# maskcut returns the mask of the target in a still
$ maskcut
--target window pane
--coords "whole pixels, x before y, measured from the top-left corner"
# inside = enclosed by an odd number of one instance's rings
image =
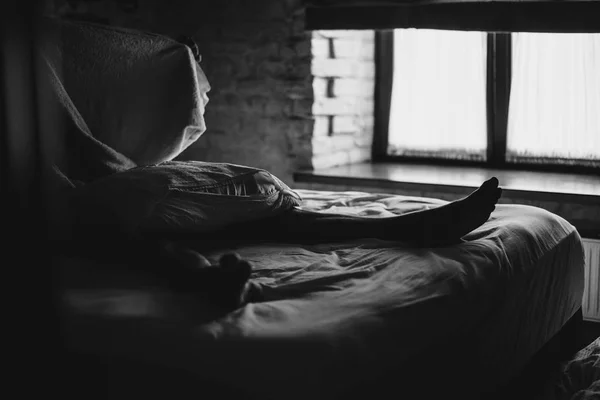
[[[600,165],[597,161],[600,160],[600,34],[572,34],[518,33],[512,35],[513,47],[512,81],[507,142],[507,160],[514,161],[576,163],[567,159],[578,159],[580,164]]]
[[[394,32],[394,72],[388,143],[388,153],[393,154],[470,159],[485,159],[487,140],[486,96],[486,56],[487,46],[486,33],[432,30],[399,29]]]

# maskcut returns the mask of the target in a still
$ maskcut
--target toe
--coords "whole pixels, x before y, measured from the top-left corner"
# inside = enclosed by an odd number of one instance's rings
[[[495,177],[493,177],[489,179],[482,184],[483,189],[487,191],[490,191],[494,189],[498,188],[499,182],[499,180]]]

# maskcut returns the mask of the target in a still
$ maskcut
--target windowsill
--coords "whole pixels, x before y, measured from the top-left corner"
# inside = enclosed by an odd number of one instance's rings
[[[444,198],[448,200],[466,195],[476,188],[485,180],[493,176],[499,179],[503,192],[500,202],[529,204],[551,209],[572,223],[583,237],[600,239],[600,225],[598,209],[600,202],[600,177],[565,173],[489,169],[480,167],[442,166],[415,164],[385,163],[360,163],[311,171],[307,170],[295,172],[294,179],[297,183],[309,184],[309,187],[326,190],[352,190],[400,193],[419,196]]]
[[[331,185],[372,187],[382,190],[389,188],[428,191],[443,191],[448,193],[465,194],[477,187],[485,180],[493,176],[498,178],[504,194],[534,200],[567,201],[588,204],[600,204],[600,177],[578,174],[488,169],[480,167],[444,166],[390,163],[359,163],[318,170],[302,170],[294,174],[295,183],[315,183]]]

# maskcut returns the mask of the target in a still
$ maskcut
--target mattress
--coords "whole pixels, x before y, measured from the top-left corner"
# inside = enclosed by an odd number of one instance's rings
[[[263,298],[225,315],[191,295],[178,293],[162,285],[158,278],[73,258],[65,260],[64,333],[69,345],[77,351],[128,357],[190,371],[205,379],[230,385],[262,399],[339,398],[375,396],[377,392],[418,393],[419,398],[436,397],[436,391],[490,389],[514,376],[581,306],[583,290],[583,251],[577,230],[565,220],[544,210],[526,205],[498,205],[488,221],[465,237],[464,243],[434,248],[412,248],[402,243],[372,239],[310,245],[268,243],[235,247],[206,254],[215,263],[221,254],[234,250],[253,264],[252,283]],[[447,203],[436,199],[356,192],[301,191],[305,210],[378,218],[436,207]]]

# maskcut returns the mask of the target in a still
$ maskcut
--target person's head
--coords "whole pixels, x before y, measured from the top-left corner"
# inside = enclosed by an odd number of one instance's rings
[[[208,79],[201,66],[202,59],[197,46],[191,37],[179,36],[175,40],[182,45],[180,49],[185,49],[191,57],[185,56],[185,63],[179,63],[174,73],[178,77],[169,81],[168,90],[174,96],[168,104],[170,119],[160,119],[175,130],[171,130],[176,136],[158,136],[161,141],[154,144],[146,140],[144,144],[148,154],[143,154],[143,157],[133,158],[140,165],[156,164],[162,162],[172,160],[178,156],[201,137],[206,130],[206,124],[204,116],[207,105],[209,101],[208,93],[211,89]],[[195,88],[190,91],[191,86]]]
[[[208,93],[211,89],[211,87],[207,77],[206,76],[199,63],[198,62],[197,67],[198,84],[200,97],[202,101],[202,114],[203,116],[207,105],[209,101]]]
[[[201,98],[203,102],[202,106],[202,110],[204,113],[206,105],[209,101],[207,93],[210,91],[211,87],[205,74],[201,67],[202,56],[199,51],[199,47],[191,36],[181,35],[175,39],[179,42],[186,45],[191,51],[194,59],[196,63],[197,76],[200,93],[199,93]]]
[[[206,107],[209,101],[208,93],[211,89],[208,79],[201,66],[202,57],[200,53],[197,45],[193,38],[184,35],[180,35],[175,39],[179,42],[187,46],[190,50],[195,61],[196,77],[198,88],[198,95],[200,102],[199,106],[200,110],[199,121],[196,121],[197,125],[195,131],[190,138],[188,146],[199,138],[206,130],[206,123],[204,117]]]

